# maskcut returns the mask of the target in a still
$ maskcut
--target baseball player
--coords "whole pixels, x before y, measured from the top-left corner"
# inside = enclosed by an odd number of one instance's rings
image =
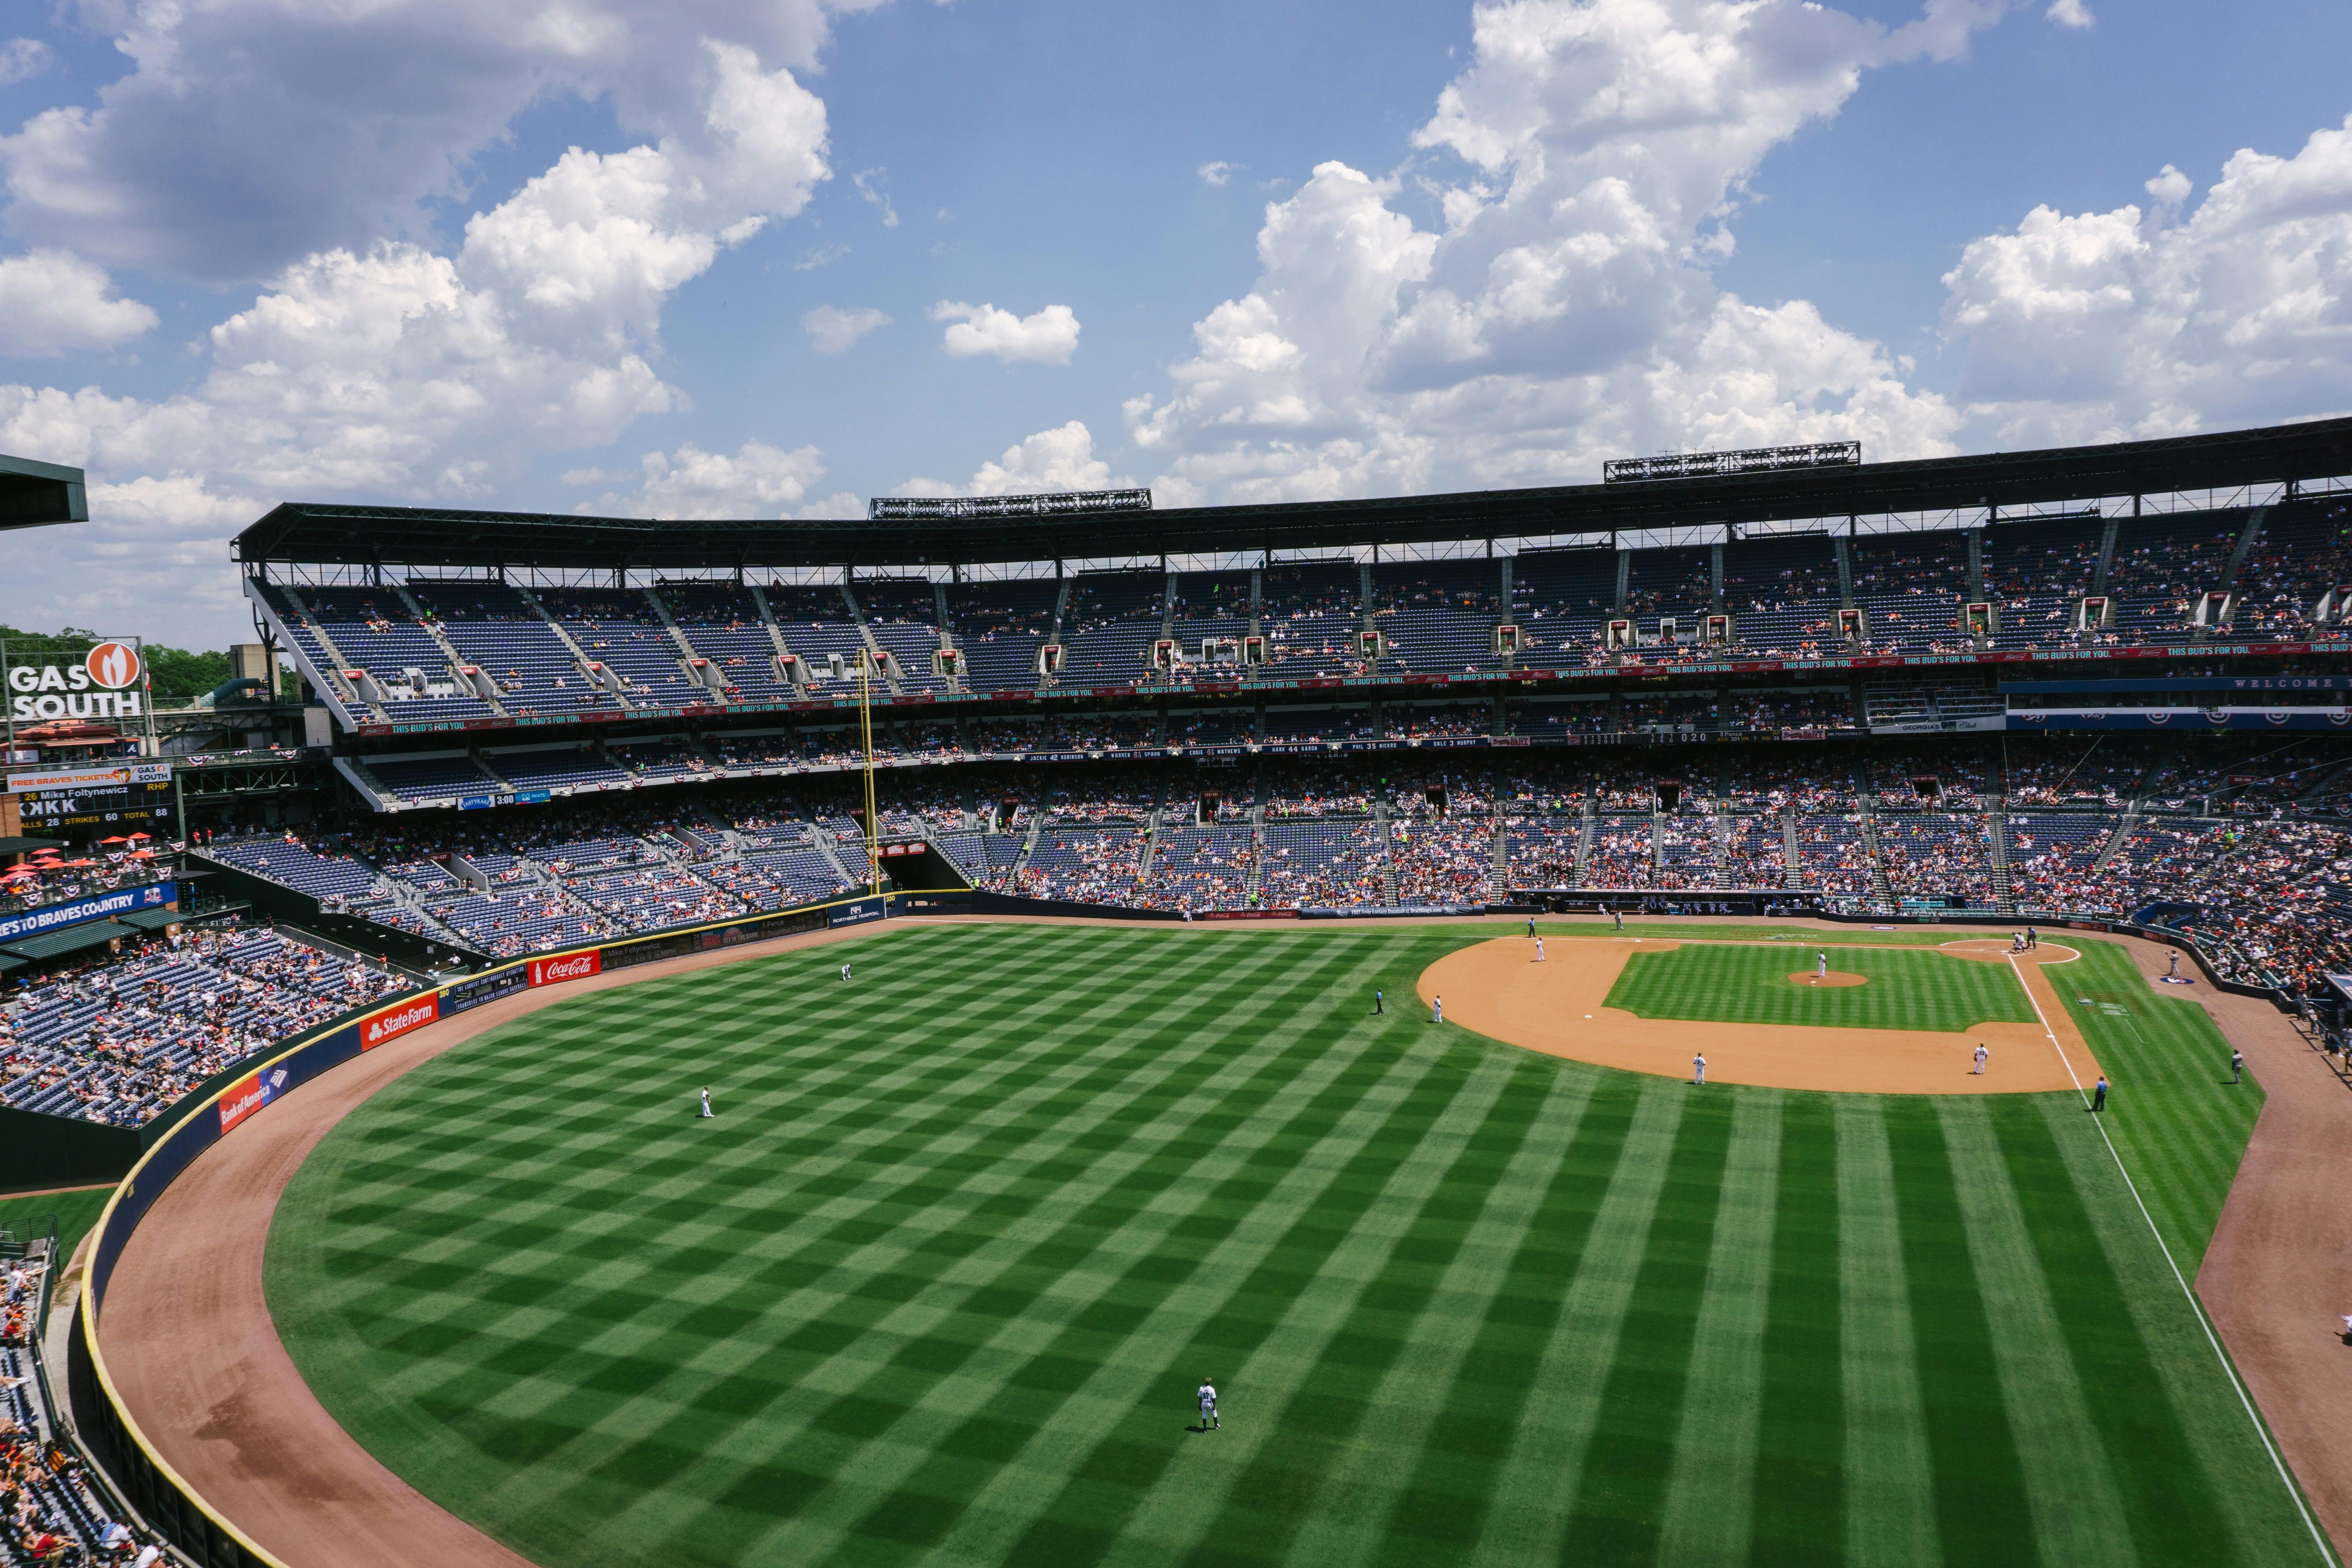
[[[840,973],[840,979],[845,983],[852,981],[852,966],[849,963],[845,963],[841,965]]]
[[[714,1112],[711,1107],[709,1088],[704,1088],[700,1092],[700,1118],[707,1119],[714,1117]]]
[[[1817,952],[1817,979],[1826,979],[1826,954],[1824,950]]]
[[[1536,939],[1535,951],[1535,960],[1538,963],[1546,962],[1543,940],[1539,937]]]
[[[1706,1079],[1706,1062],[1703,1053],[1696,1056],[1694,1059],[1695,1074],[1695,1084],[1704,1086]]]
[[[1216,1429],[1219,1424],[1216,1405],[1216,1392],[1210,1381],[1205,1378],[1198,1392],[1198,1398],[1202,1431]]]
[[[1442,996],[1433,996],[1433,1024],[1443,1024],[1443,1014]]]
[[[2240,1050],[2233,1048],[2231,1057],[2231,1062],[2233,1077],[2233,1084],[2242,1084],[2243,1058]]]
[[[1974,1050],[1975,1074],[1980,1076],[1985,1073],[1990,1051],[1984,1043],[1979,1042]]]

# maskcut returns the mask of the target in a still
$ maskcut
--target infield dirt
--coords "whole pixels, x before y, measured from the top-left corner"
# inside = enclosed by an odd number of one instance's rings
[[[1706,1055],[1709,1081],[1800,1089],[1903,1094],[2020,1093],[2066,1090],[2094,1081],[2102,1072],[2042,969],[2074,960],[2074,951],[2053,944],[2016,956],[2015,968],[2042,1016],[2034,1022],[1982,1022],[1958,1033],[1643,1018],[1604,1004],[1628,960],[1637,952],[1673,952],[1680,942],[1630,937],[1595,939],[1549,937],[1546,962],[1535,963],[1532,943],[1521,938],[1500,939],[1454,952],[1423,972],[1417,985],[1423,1004],[1445,996],[1448,1020],[1498,1040],[1570,1059],[1673,1078],[1690,1078],[1694,1054]],[[1952,962],[2011,962],[2006,942],[1961,941],[1940,949]],[[1990,1049],[1987,1073],[1974,1073],[1973,1050],[1980,1040]]]

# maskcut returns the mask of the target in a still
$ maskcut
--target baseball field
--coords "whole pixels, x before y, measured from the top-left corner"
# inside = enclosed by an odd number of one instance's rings
[[[546,1568],[616,1563],[1464,1563],[2308,1564],[2326,1562],[2165,1256],[2193,1276],[2262,1100],[2200,1008],[2155,994],[2121,952],[2093,939],[2046,977],[2064,1016],[2117,1086],[2103,1118],[2068,1092],[1864,1094],[1690,1083],[1507,1045],[1427,1017],[1420,977],[1496,928],[1215,930],[971,924],[902,929],[581,996],[511,1022],[407,1074],[344,1120],[294,1175],[269,1234],[267,1299],[288,1350],[332,1416],[404,1479]],[[1622,965],[1608,1005],[1649,1020],[1954,1032],[2035,1016],[2019,971],[1886,937],[1833,950],[1830,967],[1867,984],[1799,990],[1815,949],[1699,946],[1712,930],[1646,928],[1682,945]],[[1221,1391],[1221,1427],[1201,1431],[1192,1392],[1206,1378]]]

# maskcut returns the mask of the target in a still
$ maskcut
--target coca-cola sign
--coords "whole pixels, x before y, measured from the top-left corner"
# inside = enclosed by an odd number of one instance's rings
[[[534,987],[573,981],[595,975],[601,972],[601,953],[598,949],[530,961],[529,984]]]
[[[437,993],[394,1005],[371,1016],[362,1023],[361,1049],[366,1051],[416,1028],[437,1020],[440,1016]]]

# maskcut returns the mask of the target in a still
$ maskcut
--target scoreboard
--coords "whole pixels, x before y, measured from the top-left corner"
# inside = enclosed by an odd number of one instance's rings
[[[172,763],[140,761],[44,770],[10,770],[6,776],[6,793],[15,797],[23,831],[36,834],[89,827],[141,826],[170,823],[173,816]]]

